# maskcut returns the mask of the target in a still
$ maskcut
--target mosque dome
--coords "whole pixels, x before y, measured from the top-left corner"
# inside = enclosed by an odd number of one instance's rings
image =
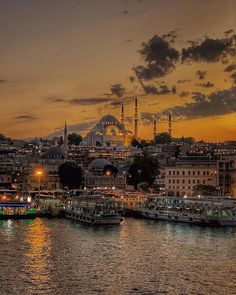
[[[43,159],[64,159],[65,155],[63,151],[60,147],[56,146],[53,146],[46,150],[46,151],[42,156]]]
[[[84,140],[90,145],[95,146],[95,145],[100,146],[115,146],[119,143],[127,145],[131,142],[132,138],[132,134],[127,130],[125,128],[124,124],[123,124],[114,116],[109,114],[104,116],[100,119],[100,120],[92,129],[86,136]]]
[[[103,170],[106,165],[112,165],[110,161],[104,158],[96,158],[98,159],[94,159],[90,164],[89,167],[94,170]]]
[[[84,147],[88,146],[87,142],[84,140],[82,140],[79,145],[79,146]]]

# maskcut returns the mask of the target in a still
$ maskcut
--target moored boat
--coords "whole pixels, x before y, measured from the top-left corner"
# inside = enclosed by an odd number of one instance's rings
[[[84,198],[76,201],[72,201],[66,206],[65,213],[66,217],[77,221],[91,225],[117,225],[121,223],[122,219],[119,213],[118,207],[113,200],[101,199],[88,199]]]
[[[143,217],[161,220],[190,223],[197,224],[201,224],[221,226],[236,226],[236,199],[212,198],[203,197],[199,198],[192,198],[170,197],[150,197],[144,205],[139,208],[139,212]]]

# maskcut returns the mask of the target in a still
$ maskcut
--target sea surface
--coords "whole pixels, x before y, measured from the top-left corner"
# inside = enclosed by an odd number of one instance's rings
[[[35,294],[52,295],[101,294],[105,295],[140,294],[146,295],[161,294],[218,294],[225,295],[236,294],[236,228],[213,228],[140,219],[126,218],[120,226],[110,227],[90,227],[64,219],[43,219],[37,218],[33,220],[7,221],[0,221],[0,295],[12,295],[16,294],[27,295]]]

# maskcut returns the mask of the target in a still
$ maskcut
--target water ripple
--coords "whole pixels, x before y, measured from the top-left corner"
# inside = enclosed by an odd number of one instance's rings
[[[16,294],[36,295],[93,294],[115,295],[136,294],[142,295],[167,294],[199,295],[220,294],[235,295],[236,285],[236,229],[207,228],[181,224],[174,224],[147,220],[125,219],[121,227],[88,227],[66,220],[58,220],[37,219],[30,221],[5,221],[0,223],[0,253],[1,295]]]

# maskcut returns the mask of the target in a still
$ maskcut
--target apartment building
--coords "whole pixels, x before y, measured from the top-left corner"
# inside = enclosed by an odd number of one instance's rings
[[[206,157],[182,157],[177,160],[172,164],[165,168],[165,191],[167,195],[174,196],[192,196],[195,185],[207,185],[218,186],[218,182],[217,161]]]

